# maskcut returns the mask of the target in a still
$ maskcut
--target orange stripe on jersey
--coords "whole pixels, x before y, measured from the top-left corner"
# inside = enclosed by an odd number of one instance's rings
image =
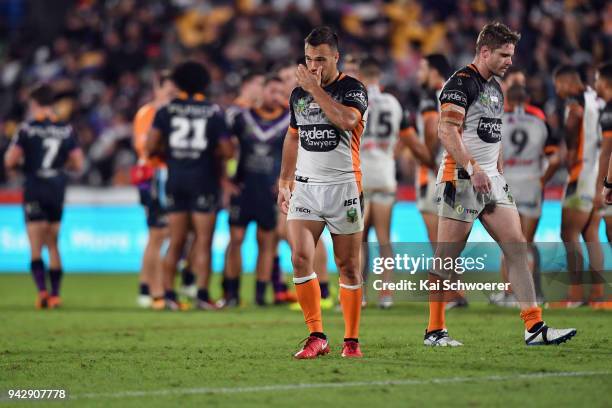
[[[581,172],[584,165],[584,157],[583,159],[584,151],[584,145],[585,139],[584,130],[584,126],[581,126],[580,131],[579,138],[578,151],[577,149],[578,162],[571,168],[569,176],[569,181],[572,182],[576,181],[579,177]]]
[[[429,171],[427,167],[422,165],[419,166],[418,175],[418,185],[421,186],[426,185],[428,182],[428,175]]]
[[[359,120],[357,125],[351,132],[352,136],[351,140],[352,158],[353,171],[355,175],[356,182],[360,193],[362,192],[362,177],[360,163],[360,146],[361,136],[363,132],[364,128],[364,124],[362,120],[361,113],[355,108],[350,108],[355,110],[359,115]]]
[[[150,130],[155,116],[156,110],[153,105],[150,103],[141,107],[137,112],[134,118],[133,125],[133,142],[134,148],[140,160],[146,160],[145,148],[146,140],[148,133]]]
[[[559,149],[559,147],[557,146],[546,146],[544,149],[544,153],[547,154],[552,154],[558,151]]]
[[[609,131],[604,131],[602,134],[603,137],[606,138],[612,138],[612,130],[607,130]]]
[[[423,112],[421,115],[423,120],[425,120],[430,117],[435,117],[437,118],[439,114],[437,111],[433,110],[428,110],[430,111]]]
[[[543,121],[546,121],[546,118],[544,112],[539,108],[533,105],[527,104],[526,104],[524,108],[526,113],[530,114],[537,117]]]
[[[400,139],[406,138],[412,135],[416,132],[414,128],[415,127],[408,127],[403,129],[402,129],[399,134]]]
[[[456,161],[455,160],[450,154],[447,154],[444,161],[444,165],[443,172],[442,181],[451,181],[455,180]]]

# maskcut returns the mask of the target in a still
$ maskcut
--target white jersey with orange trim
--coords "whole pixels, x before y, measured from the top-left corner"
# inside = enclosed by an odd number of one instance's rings
[[[339,103],[354,109],[359,115],[360,119],[356,128],[349,131],[340,129],[333,124],[327,117],[312,95],[300,87],[294,88],[290,100],[291,119],[289,129],[289,133],[295,137],[299,137],[299,145],[295,175],[297,181],[318,184],[332,185],[355,181],[361,187],[360,148],[361,135],[365,124],[368,105],[368,97],[366,89],[362,83],[351,77],[340,73],[336,80],[323,88],[326,93]]]
[[[368,87],[368,118],[366,127],[363,133],[361,145],[361,162],[363,178],[363,189],[368,190],[395,191],[397,186],[396,175],[396,167],[394,155],[394,150],[401,133],[409,131],[410,127],[399,102],[394,96],[388,93],[383,93],[378,86]]]
[[[476,67],[472,64],[454,73],[444,86],[439,98],[442,110],[445,104],[452,104],[460,107],[465,110],[464,122],[461,131],[463,142],[467,150],[478,165],[491,177],[499,175],[497,167],[501,144],[502,134],[502,120],[504,99],[500,84],[496,78],[492,77],[487,80],[481,76]],[[446,150],[438,174],[438,182],[457,180],[460,167]]]
[[[509,181],[538,181],[543,176],[545,169],[545,156],[552,153],[558,149],[559,141],[553,137],[547,125],[544,113],[538,108],[532,105],[526,104],[517,106],[514,110],[505,112],[503,116],[502,139],[505,178]]]
[[[583,114],[582,125],[578,136],[577,157],[576,163],[569,171],[568,183],[574,183],[582,180],[587,184],[592,184],[593,195],[596,183],[596,178],[598,174],[598,166],[601,140],[600,135],[601,130],[599,122],[601,105],[601,101],[597,96],[596,92],[592,88],[588,87],[583,93],[574,98],[570,98],[566,102],[565,117],[567,117],[569,111],[567,105],[571,103],[579,103],[583,108]]]

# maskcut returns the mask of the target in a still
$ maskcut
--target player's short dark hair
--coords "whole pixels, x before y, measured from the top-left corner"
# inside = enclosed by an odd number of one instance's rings
[[[374,77],[378,77],[381,75],[381,71],[379,62],[373,57],[366,57],[360,62],[359,67],[359,72],[365,77],[371,78]]]
[[[53,104],[55,97],[53,90],[50,85],[46,84],[41,84],[34,87],[30,92],[30,98],[35,101],[38,105],[43,106],[50,106]]]
[[[600,77],[611,84],[612,84],[612,61],[608,61],[610,62],[605,63],[598,67],[597,73],[598,72]]]
[[[515,74],[524,74],[524,71],[520,68],[517,66],[510,66],[506,71],[505,76],[504,74],[503,80],[506,80],[511,76]]]
[[[434,54],[430,54],[424,57],[428,63],[429,67],[435,69],[439,74],[439,75],[445,79],[449,78],[451,74],[451,68],[449,63],[447,59],[444,55],[435,53]]]
[[[553,72],[553,78],[555,79],[561,76],[574,76],[578,78],[580,78],[580,74],[578,68],[572,65],[568,64],[563,64],[556,67]]]
[[[328,26],[320,26],[313,29],[308,35],[305,39],[305,43],[314,46],[319,46],[325,44],[329,45],[332,49],[337,50],[338,48],[338,36],[332,28]]]
[[[521,34],[512,30],[504,24],[499,22],[493,22],[485,25],[479,34],[476,43],[476,52],[480,51],[483,46],[487,46],[492,51],[497,49],[509,43],[514,45],[521,39]]]
[[[183,91],[191,95],[198,93],[204,93],[210,82],[210,76],[207,69],[200,63],[193,61],[188,61],[180,64],[175,67],[172,72],[171,77],[172,80],[179,90]]]

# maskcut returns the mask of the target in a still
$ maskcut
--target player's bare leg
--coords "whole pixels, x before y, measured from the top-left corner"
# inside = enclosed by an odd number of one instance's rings
[[[192,214],[191,218],[195,235],[195,239],[193,243],[193,270],[196,276],[196,281],[198,289],[196,304],[199,309],[207,310],[216,308],[214,304],[210,300],[208,289],[209,280],[212,272],[211,258],[213,234],[217,215],[213,212],[207,213],[200,213],[196,212]]]
[[[163,299],[164,291],[162,280],[163,280],[163,270],[161,252],[161,248],[168,235],[168,228],[161,228],[151,227],[149,231],[147,243],[144,250],[142,263],[139,280],[143,283],[147,284],[149,289],[150,294],[153,299]]]
[[[428,238],[433,247],[437,239],[438,221],[438,215],[426,212],[421,212],[422,217],[424,221],[426,227]],[[433,249],[435,250],[435,246]]]
[[[60,252],[59,254],[58,239],[60,225],[59,221],[58,222],[50,223],[48,225],[45,243],[47,247],[49,255],[49,277],[51,289],[48,304],[49,308],[56,308],[61,306],[60,294],[60,290],[63,273]]]
[[[339,271],[340,289],[340,301],[342,309],[345,326],[344,339],[344,344],[342,352],[342,357],[362,357],[358,341],[363,286],[363,282],[360,265],[361,259],[360,253],[361,249],[362,232],[344,235],[336,234],[332,234],[335,261]]]
[[[606,234],[608,241],[608,242],[612,242],[612,216],[605,216],[604,219],[606,227]]]
[[[567,301],[549,303],[549,306],[554,308],[559,307],[563,308],[568,307],[577,307],[583,304],[583,299],[582,272],[584,263],[584,259],[580,241],[580,236],[587,226],[590,218],[591,213],[568,208],[562,208],[562,214],[561,237],[566,249],[567,257],[567,263],[570,285]]]
[[[372,202],[371,205],[371,213],[372,225],[374,226],[380,251],[380,256],[386,258],[392,258],[394,254],[391,244],[390,236],[391,220],[393,204],[387,204]],[[379,294],[379,307],[386,309],[392,306],[392,297],[390,291],[381,291]],[[385,269],[382,276],[384,282],[391,282],[393,278],[393,269]]]
[[[320,301],[320,288],[317,276],[314,270],[314,264],[315,248],[325,224],[321,221],[297,220],[291,220],[287,222],[288,234],[288,241],[291,248],[294,279],[298,301],[302,309],[305,321],[309,331],[309,339],[307,344],[296,354],[294,358],[315,358],[319,355],[327,354],[330,350],[323,329]]]
[[[174,310],[180,307],[174,287],[174,282],[177,266],[182,254],[186,242],[189,229],[189,214],[186,212],[174,212],[168,214],[169,236],[169,247],[163,262],[163,285],[165,293],[166,307]]]
[[[449,257],[455,259],[460,255],[464,247],[472,227],[472,222],[465,222],[444,217],[439,217],[437,241],[435,251],[435,259],[445,259]],[[429,320],[425,335],[424,344],[430,346],[461,346],[461,343],[449,337],[446,329],[445,314],[446,310],[445,305],[445,299],[447,295],[444,290],[429,290]],[[429,283],[440,283],[441,280],[453,279],[453,271],[435,270],[429,272]]]
[[[275,252],[275,230],[265,230],[258,226],[256,237],[257,237],[258,251],[256,270],[256,289],[255,300],[256,304],[261,306],[265,305],[265,292],[271,279],[272,270]]]
[[[327,266],[328,259],[326,246],[323,240],[319,239],[315,248],[314,270],[318,277],[321,291],[321,305],[323,310],[328,310],[333,308],[334,302],[330,295],[329,273]]]
[[[362,241],[363,249],[361,254],[362,278],[364,284],[367,283],[368,278],[369,258],[369,252],[368,239],[370,228],[372,227],[371,206],[369,200],[365,200],[363,215],[364,227],[362,234]],[[364,288],[362,295],[362,307],[367,307],[367,292]]]
[[[529,217],[519,214],[520,217],[521,229],[529,248],[528,259],[528,265],[533,277],[536,291],[536,298],[543,299],[542,295],[538,249],[533,243],[539,220],[539,218],[533,217]],[[492,303],[502,306],[511,307],[518,307],[511,285],[506,291],[494,294],[490,298]],[[508,275],[507,264],[505,258],[502,253],[500,269],[502,280],[505,283],[509,282]]]
[[[241,249],[246,230],[243,226],[230,226],[230,241],[227,247],[225,254],[224,283],[224,299],[217,305],[221,307],[235,307],[240,305],[240,278],[242,270],[242,256]]]
[[[289,291],[280,266],[280,260],[278,250],[278,246],[280,242],[287,239],[287,215],[279,211],[277,218],[277,224],[275,238],[276,241],[274,246],[275,251],[271,276],[271,279],[274,292],[275,304],[282,304],[286,303],[297,302],[295,294]]]
[[[42,249],[45,242],[45,236],[48,230],[48,222],[44,221],[31,221],[26,224],[27,233],[30,244],[31,262],[31,273],[38,292],[37,299],[35,304],[37,308],[46,308],[48,305],[48,294],[46,285],[45,268],[42,258]]]
[[[603,254],[599,237],[599,227],[602,218],[598,211],[592,211],[590,217],[589,221],[582,234],[584,241],[586,244],[589,257],[589,269],[591,273],[591,286],[589,298],[589,303],[595,307],[598,305],[604,305],[605,281],[602,274],[603,268]]]

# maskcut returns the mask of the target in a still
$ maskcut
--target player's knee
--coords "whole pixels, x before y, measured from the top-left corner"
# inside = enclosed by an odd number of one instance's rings
[[[308,268],[312,263],[312,256],[305,251],[301,250],[293,250],[291,258],[292,264],[295,269],[301,269]]]
[[[357,260],[349,259],[347,260],[337,260],[337,265],[339,273],[344,277],[351,280],[357,279],[362,274],[359,270],[359,263]]]

